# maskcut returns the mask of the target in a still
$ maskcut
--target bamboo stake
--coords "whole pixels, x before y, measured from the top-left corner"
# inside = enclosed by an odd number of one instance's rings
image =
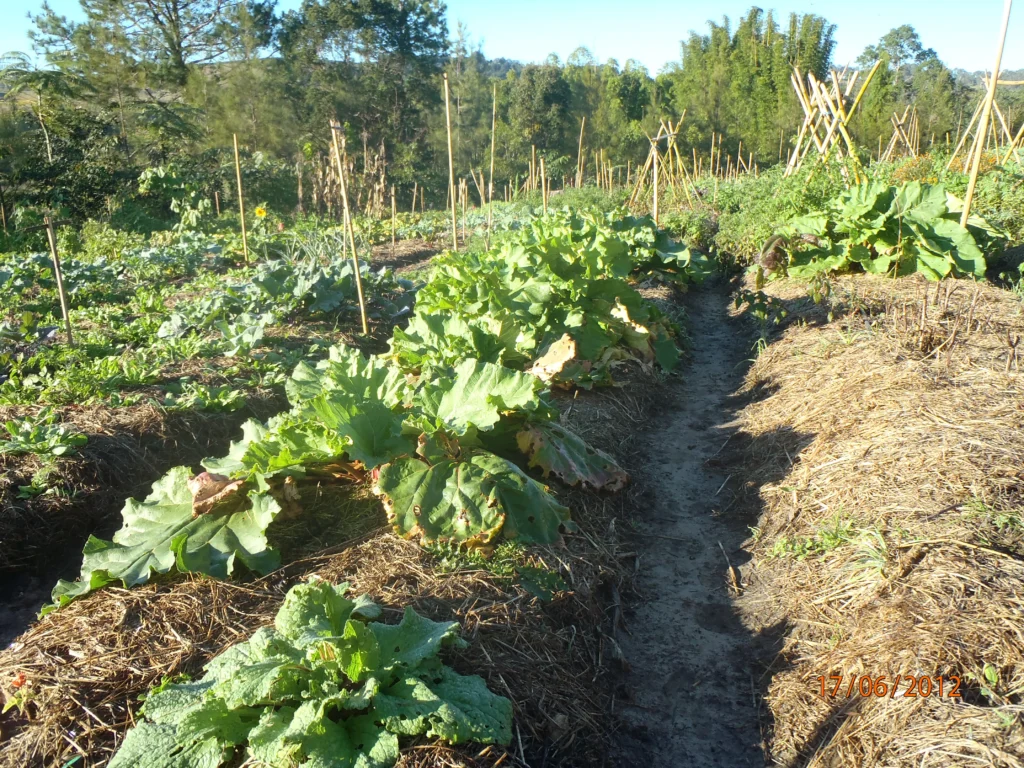
[[[1014,155],[1018,163],[1021,163],[1021,158],[1016,149],[1016,140],[1012,133],[1011,133],[997,102],[993,101],[993,106],[999,119],[1002,128],[1006,138],[1010,141],[1010,147],[1009,152]]]
[[[536,179],[538,171],[536,148],[536,145],[531,145],[531,172],[530,187],[531,191],[536,191],[537,187],[537,183]]]
[[[1005,0],[1004,11],[991,82],[987,92],[980,124],[983,137],[986,130],[991,113],[1000,70],[1002,57],[1012,6],[1012,0]],[[979,146],[979,150],[973,159],[968,186],[965,198],[961,220],[961,226],[966,228],[969,218],[979,172],[982,153]],[[983,139],[980,146],[984,146]]]
[[[368,336],[368,327],[359,261],[354,236],[354,226],[349,205],[346,180],[344,170],[343,154],[345,143],[344,135],[339,148],[338,135],[341,126],[331,123],[332,141],[339,174],[339,183],[342,197],[344,216],[344,224],[348,234],[349,243],[351,248],[363,334]]]
[[[494,83],[493,90],[492,121],[492,128],[489,177],[488,188],[488,219],[487,223],[488,243],[493,221],[494,172],[495,158],[496,126],[496,91],[497,87]]]
[[[63,319],[64,320],[68,345],[74,346],[71,323],[69,315],[68,304],[57,247],[57,239],[53,221],[48,214],[44,219],[45,227],[54,267],[54,275],[57,286]]]
[[[395,188],[392,184],[391,189],[392,229],[392,255],[393,257],[396,244],[396,240],[397,220],[396,222],[397,213]]]
[[[467,218],[468,184],[464,178],[460,182],[459,194],[462,210],[462,237],[464,243],[466,240]]]
[[[1008,162],[1010,155],[1020,143],[1022,136],[1024,136],[1024,123],[1022,123],[1017,133],[1014,137],[1011,143],[1011,151],[1006,154],[1002,161],[1002,165]]]
[[[412,198],[412,202],[410,212],[415,214],[415,210],[418,196],[418,182],[414,181],[414,186]]]
[[[575,186],[578,188],[582,188],[583,162],[583,146],[585,122],[585,114],[581,120],[581,127],[579,140],[576,182]]]
[[[214,194],[215,208],[216,214],[219,219],[221,212],[220,210],[219,191],[215,190]],[[6,232],[6,225],[5,230]]]
[[[236,170],[236,178],[239,203],[239,210],[243,248],[244,259],[247,264],[249,260],[245,219],[244,202],[237,135],[233,134],[234,157]]]
[[[542,195],[543,214],[546,216],[548,211],[548,200],[546,176],[545,158],[541,155],[540,162],[540,179]]]
[[[455,183],[450,108],[449,85],[447,73],[443,74],[444,87],[447,137],[449,168],[449,192],[451,211],[453,250],[458,251],[457,229],[456,190]]]
[[[659,155],[656,143],[652,140],[653,172],[653,192],[652,215],[657,228],[659,221]]]
[[[946,167],[947,172],[950,169],[956,157],[962,148],[971,132],[972,129],[979,118],[984,104],[984,98],[978,105],[966,129],[958,141]]]

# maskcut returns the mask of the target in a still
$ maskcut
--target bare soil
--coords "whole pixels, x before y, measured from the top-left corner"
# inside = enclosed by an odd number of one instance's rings
[[[644,763],[652,768],[690,766],[733,768],[764,765],[760,720],[761,676],[773,653],[771,638],[755,636],[745,628],[734,602],[742,588],[743,568],[749,558],[741,548],[749,522],[735,508],[742,495],[741,473],[726,460],[738,440],[736,414],[748,400],[736,397],[752,354],[750,328],[729,314],[729,287],[723,280],[685,297],[693,348],[657,427],[647,433],[643,446],[645,471],[637,480],[647,489],[650,502],[636,520],[633,538],[638,558],[638,571],[633,585],[638,595],[625,617],[625,631],[617,636],[628,668],[620,689],[628,702],[616,708],[620,718],[619,765]]]

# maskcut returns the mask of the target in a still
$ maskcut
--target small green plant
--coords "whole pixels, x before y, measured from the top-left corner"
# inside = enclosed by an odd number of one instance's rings
[[[56,465],[54,459],[49,460],[44,461],[44,465],[33,474],[30,480],[30,484],[26,486],[19,486],[18,491],[17,498],[22,500],[34,498],[46,494],[56,494],[58,490],[50,485],[53,477],[56,473]]]
[[[744,306],[748,307],[750,314],[758,320],[763,327],[769,324],[779,325],[788,316],[788,312],[783,301],[775,297],[767,295],[763,290],[751,291],[747,289],[743,289],[737,293],[734,303],[735,308],[739,309]]]
[[[782,537],[775,541],[768,556],[772,558],[792,558],[801,560],[814,556],[822,556],[852,541],[855,533],[853,523],[837,515],[810,536],[788,537]]]
[[[57,415],[49,408],[44,408],[34,417],[27,416],[17,420],[10,420],[3,424],[9,438],[0,441],[0,454],[17,455],[31,454],[61,456],[73,453],[75,449],[87,442],[86,436],[67,426],[56,423]]]
[[[168,386],[168,393],[163,403],[164,407],[170,410],[190,410],[214,412],[233,412],[243,407],[247,403],[243,392],[229,386],[211,386],[183,379],[179,384]]]
[[[382,611],[365,596],[347,599],[348,587],[315,579],[290,589],[271,627],[260,628],[250,639],[221,653],[206,665],[204,676],[195,682],[162,682],[144,699],[143,719],[127,735],[109,768],[141,768],[151,765],[155,753],[166,768],[213,768],[224,765],[299,766],[358,766],[388,768],[399,760],[399,736],[424,736],[453,744],[468,742],[509,744],[511,737],[512,702],[491,692],[481,677],[458,674],[438,658],[444,647],[464,647],[457,622],[436,623],[407,608],[399,625],[388,625],[376,620]]]

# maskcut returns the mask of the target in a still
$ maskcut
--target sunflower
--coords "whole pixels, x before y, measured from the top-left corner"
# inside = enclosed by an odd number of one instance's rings
[[[268,212],[266,208],[261,206],[256,207],[254,212],[256,217],[261,219],[266,217]]]

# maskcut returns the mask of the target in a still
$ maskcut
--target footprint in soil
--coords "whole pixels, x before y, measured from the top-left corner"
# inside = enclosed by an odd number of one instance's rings
[[[630,635],[618,638],[631,669],[623,685],[626,700],[619,710],[623,724],[609,764],[627,766],[642,762],[646,768],[738,768],[764,765],[757,703],[750,694],[751,680],[763,670],[757,646],[731,599],[722,547],[734,563],[743,563],[742,544],[748,532],[732,528],[716,513],[726,476],[705,463],[734,431],[735,405],[731,398],[742,386],[743,363],[750,356],[745,332],[730,323],[727,287],[719,284],[688,294],[685,303],[696,348],[671,400],[675,404],[652,427],[648,437],[655,458],[639,482],[653,491],[653,498],[645,498],[637,515],[652,527],[637,529],[652,535],[637,537],[640,568],[637,578],[643,599],[629,606]]]

